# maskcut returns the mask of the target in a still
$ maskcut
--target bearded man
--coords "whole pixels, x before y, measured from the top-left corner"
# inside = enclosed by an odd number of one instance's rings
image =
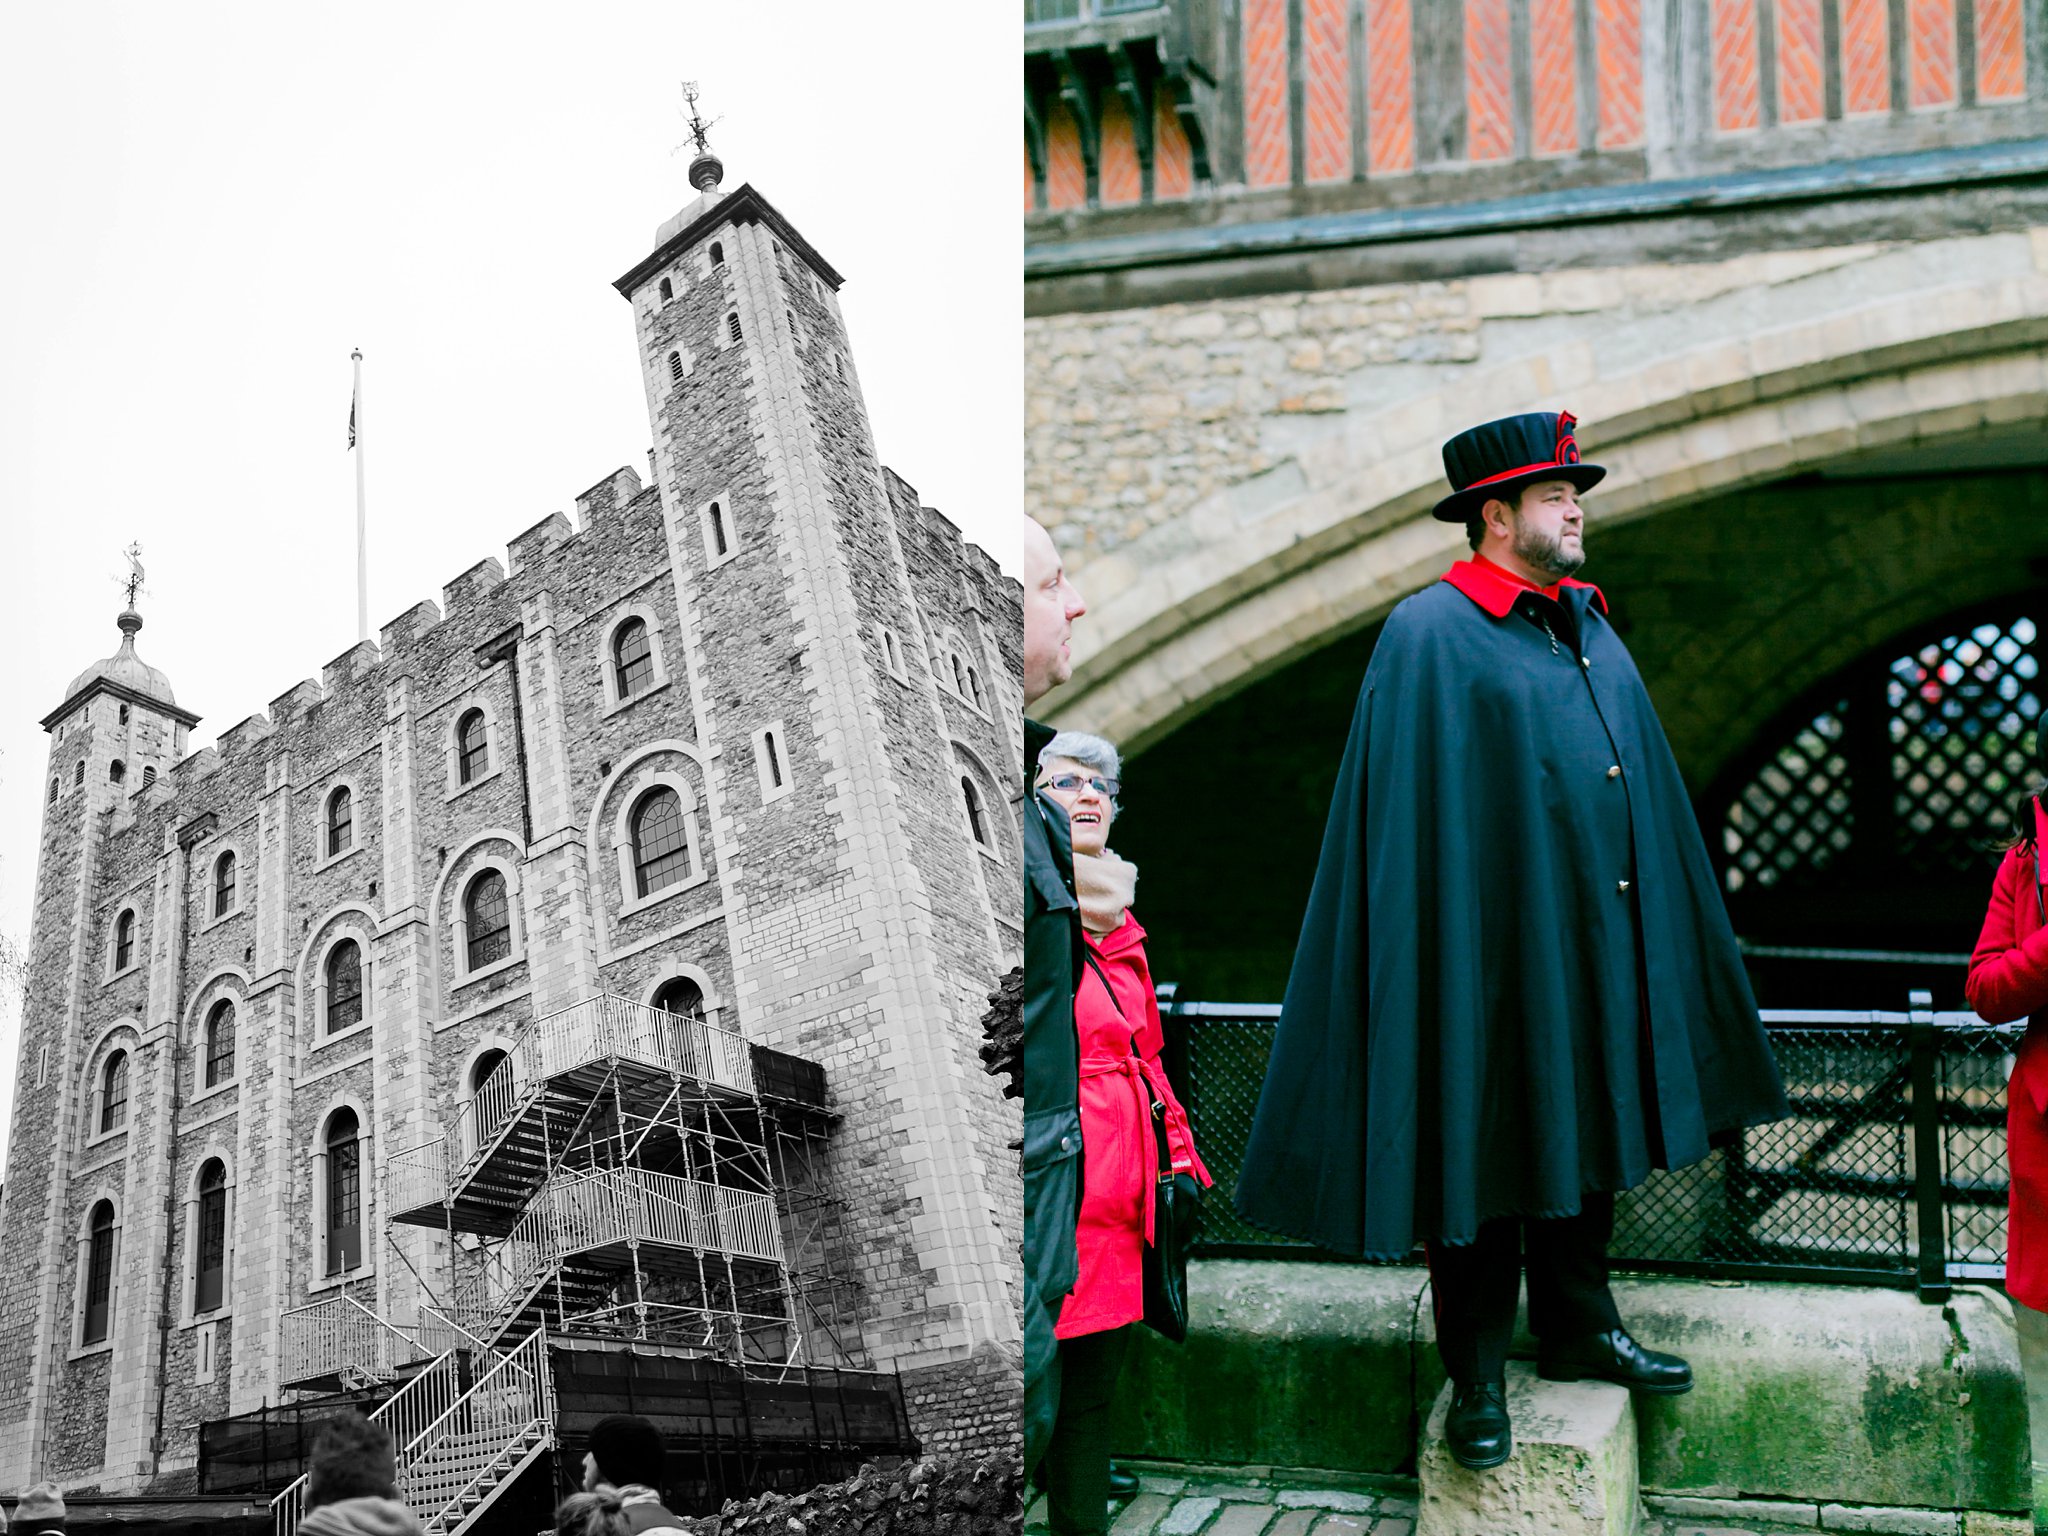
[[[1690,1389],[1687,1363],[1638,1345],[1623,1326],[1607,1282],[1614,1193],[1707,1156],[1711,1144],[1789,1112],[1696,820],[1652,705],[1598,588],[1573,578],[1585,559],[1581,494],[1605,474],[1579,458],[1570,414],[1530,413],[1483,424],[1444,445],[1450,494],[1434,515],[1464,525],[1474,554],[1389,616],[1364,677],[1236,1201],[1247,1220],[1358,1257],[1398,1261],[1424,1240],[1431,1265],[1439,1348],[1453,1386],[1448,1447],[1464,1466],[1498,1466],[1513,1448],[1503,1382],[1525,1256],[1539,1373],[1550,1379],[1602,1378],[1656,1394]]]

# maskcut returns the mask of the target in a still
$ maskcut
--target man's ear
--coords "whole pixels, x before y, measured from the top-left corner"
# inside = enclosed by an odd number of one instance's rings
[[[1498,498],[1489,498],[1482,506],[1481,515],[1489,530],[1497,534],[1508,535],[1512,532],[1511,521],[1514,509],[1505,501]]]

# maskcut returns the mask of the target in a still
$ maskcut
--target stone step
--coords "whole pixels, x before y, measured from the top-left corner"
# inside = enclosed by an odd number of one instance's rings
[[[1471,1471],[1453,1461],[1443,1435],[1452,1389],[1447,1383],[1429,1417],[1417,1458],[1421,1495],[1416,1536],[1639,1536],[1644,1518],[1638,1483],[1636,1420],[1628,1390],[1602,1382],[1557,1383],[1540,1380],[1532,1365],[1516,1362],[1507,1368],[1507,1400],[1514,1440],[1513,1454],[1501,1467]]]

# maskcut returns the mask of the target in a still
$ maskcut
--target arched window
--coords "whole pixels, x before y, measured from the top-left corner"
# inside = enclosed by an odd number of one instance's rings
[[[82,759],[75,767],[74,780],[75,785],[83,785],[87,766]]]
[[[237,895],[237,855],[232,851],[225,851],[217,858],[214,868],[213,895],[213,915],[219,917],[235,909]]]
[[[614,634],[613,651],[617,691],[621,699],[631,698],[651,684],[654,675],[651,645],[645,621],[635,618],[622,623]]]
[[[902,675],[904,669],[898,640],[893,631],[885,628],[881,632],[882,643],[885,665],[892,674]]]
[[[672,382],[678,382],[684,377],[684,368],[679,351],[672,351],[668,358],[668,365]]]
[[[488,742],[484,715],[481,709],[472,709],[462,717],[457,727],[457,765],[459,782],[465,784],[473,782],[484,774],[488,767]]]
[[[673,289],[671,279],[665,277],[660,280],[659,289],[659,298],[665,303],[673,299]]]
[[[979,792],[970,777],[963,775],[960,781],[971,832],[975,842],[984,848],[992,848],[987,825],[986,815]]]
[[[329,797],[326,816],[326,855],[333,857],[350,849],[353,845],[353,830],[352,791],[347,785],[336,788]]]
[[[333,1276],[359,1267],[362,1261],[362,1191],[359,1123],[354,1111],[345,1108],[335,1111],[329,1122],[325,1138],[325,1274]]]
[[[510,912],[504,875],[495,869],[487,869],[469,885],[464,904],[467,938],[467,967],[474,971],[506,958],[511,952]]]
[[[715,558],[722,558],[728,553],[729,545],[721,502],[713,501],[708,506],[708,518],[714,546]]]
[[[115,1233],[113,1205],[110,1201],[102,1200],[92,1210],[86,1247],[87,1271],[81,1344],[103,1343],[110,1336]]]
[[[672,788],[660,786],[648,793],[636,808],[632,818],[631,837],[638,895],[645,896],[686,879],[691,871],[686,825],[680,799]]]
[[[232,1000],[223,998],[214,1005],[207,1017],[205,1040],[204,1087],[211,1088],[231,1079],[235,1071],[235,1048],[236,1010]]]
[[[332,949],[326,963],[326,1032],[332,1034],[361,1023],[363,1016],[363,995],[360,947],[354,940],[343,940]]]
[[[978,676],[974,668],[970,665],[965,669],[969,695],[976,706],[985,709],[985,702]]]
[[[710,264],[715,267],[724,264],[724,255],[721,243],[715,241],[709,246]]]
[[[118,706],[118,724],[125,725],[129,723],[131,714],[130,706],[124,703]]]
[[[504,1050],[492,1049],[486,1051],[473,1063],[462,1086],[466,1107],[462,1127],[465,1152],[474,1152],[491,1137],[510,1112],[516,1088],[509,1068],[501,1072],[509,1058]]]
[[[136,915],[132,908],[124,911],[117,918],[114,943],[114,969],[116,973],[126,970],[133,964]]]
[[[704,1008],[704,995],[698,983],[688,977],[677,977],[663,983],[655,995],[653,1006],[660,1011],[674,1015],[701,1019]]]
[[[115,1051],[102,1068],[98,1132],[105,1134],[124,1126],[127,1118],[129,1090],[129,1057],[126,1051]]]
[[[955,653],[950,657],[955,686],[956,694],[963,698],[968,697],[969,692],[966,681],[964,665],[959,655]]]
[[[143,772],[142,787],[146,789],[154,783],[157,776],[155,767],[151,765],[145,765]]]
[[[53,777],[50,782],[48,796],[48,803],[54,804],[59,795],[60,783],[59,778]]]
[[[193,1310],[197,1314],[217,1310],[223,1303],[226,1253],[227,1193],[225,1168],[219,1159],[210,1159],[202,1168],[198,1182],[196,1249],[196,1271]]]
[[[124,783],[125,777],[125,764],[120,760],[116,759],[109,765],[109,780],[116,784]]]
[[[741,323],[736,311],[732,311],[727,314],[727,329],[730,342],[739,343],[743,338]]]

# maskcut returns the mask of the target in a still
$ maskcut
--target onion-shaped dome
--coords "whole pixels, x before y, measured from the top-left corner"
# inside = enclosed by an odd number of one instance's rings
[[[165,703],[175,704],[176,700],[166,675],[143,661],[136,652],[134,640],[143,624],[142,617],[131,608],[118,616],[117,623],[123,634],[122,644],[114,655],[93,664],[76,677],[65,692],[68,701],[97,681],[109,682]]]

